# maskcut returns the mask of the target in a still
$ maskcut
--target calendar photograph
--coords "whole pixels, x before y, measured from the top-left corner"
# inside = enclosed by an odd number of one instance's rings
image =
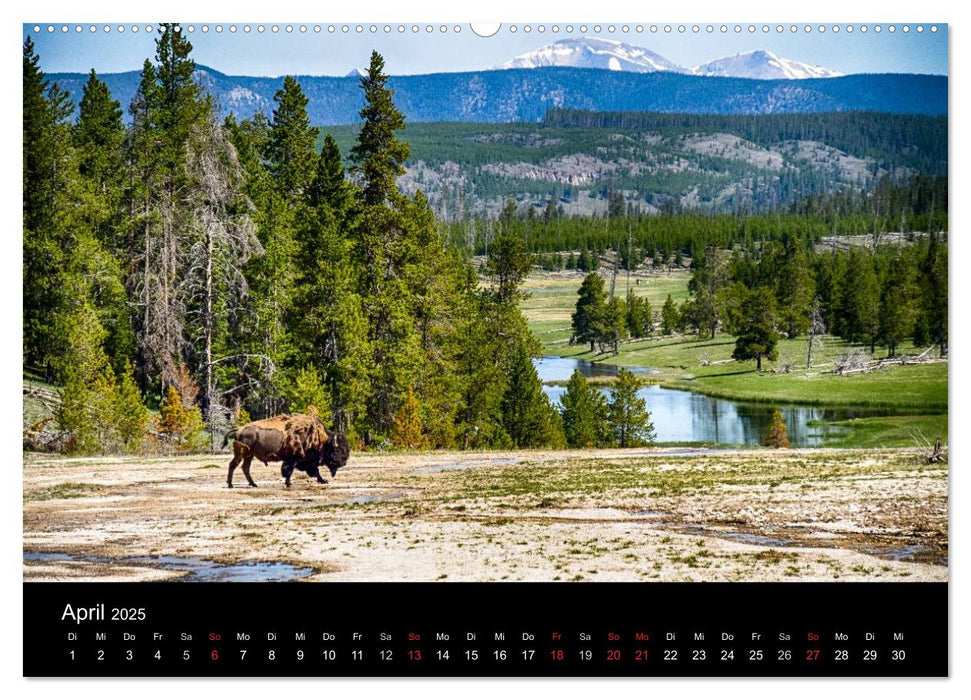
[[[734,583],[948,582],[948,30],[946,24],[664,25],[632,24],[25,24],[22,33],[23,77],[23,583]]]

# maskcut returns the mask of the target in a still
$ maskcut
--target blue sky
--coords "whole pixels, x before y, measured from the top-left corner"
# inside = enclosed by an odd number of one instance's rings
[[[359,34],[353,24],[346,35],[339,24],[331,34],[325,24],[317,34],[309,24],[305,34],[296,29],[288,34],[282,24],[274,34],[269,23],[261,34],[254,23],[246,34],[239,23],[236,33],[230,33],[226,24],[220,34],[212,23],[204,34],[198,24],[190,35],[196,61],[228,74],[276,76],[286,74],[343,75],[355,67],[365,67],[372,48],[384,54],[389,74],[411,74],[486,69],[543,45],[571,36],[599,36],[649,48],[678,64],[690,67],[721,57],[755,49],[768,49],[783,57],[819,64],[847,73],[880,72],[948,74],[947,26],[938,24],[936,33],[925,23],[923,32],[917,32],[913,23],[905,33],[899,24],[891,34],[888,25],[870,25],[864,34],[857,23],[849,34],[844,23],[836,34],[828,24],[824,33],[804,31],[804,24],[793,34],[787,25],[781,34],[773,24],[765,34],[760,23],[752,34],[744,24],[738,34],[730,24],[728,34],[722,34],[718,24],[710,35],[703,24],[696,35],[688,24],[684,33],[678,33],[676,24],[668,34],[660,24],[655,34],[647,24],[639,34],[633,24],[625,34],[621,24],[596,26],[575,24],[570,34],[562,24],[555,34],[547,24],[541,34],[538,24],[516,26],[504,25],[495,36],[480,39],[465,24],[457,34],[452,23],[443,34],[437,24],[429,34],[423,24],[415,34],[409,24],[401,34],[395,24],[387,34],[381,24],[373,34],[367,24]],[[128,24],[124,33],[104,32],[101,24],[94,33],[85,24],[79,34],[73,24],[65,34],[59,24],[51,34],[44,23],[36,33],[32,23],[23,26],[23,36],[33,36],[45,72],[86,72],[93,67],[100,73],[139,69],[144,59],[153,56],[155,32],[146,32],[144,23],[136,34]]]

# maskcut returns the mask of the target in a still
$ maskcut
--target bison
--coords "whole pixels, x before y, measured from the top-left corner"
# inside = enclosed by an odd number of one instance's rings
[[[257,486],[250,474],[250,465],[254,457],[265,463],[282,461],[281,474],[287,487],[291,487],[290,479],[294,469],[298,469],[317,479],[318,483],[326,483],[319,473],[320,465],[326,465],[332,476],[336,476],[337,470],[346,464],[349,454],[349,444],[345,435],[336,431],[328,432],[318,417],[299,414],[278,416],[249,423],[237,429],[233,443],[233,458],[229,465],[227,480],[229,488],[233,487],[233,474],[237,466],[242,465],[243,473],[252,488]]]

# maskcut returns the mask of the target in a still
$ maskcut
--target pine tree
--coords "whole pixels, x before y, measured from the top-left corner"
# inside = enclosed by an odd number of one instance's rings
[[[342,155],[332,134],[328,132],[325,136],[319,156],[316,160],[315,172],[306,194],[307,202],[314,208],[325,205],[342,224],[347,217],[352,193],[351,188],[346,178]]]
[[[23,349],[25,362],[46,368],[49,379],[53,379],[52,366],[60,352],[54,327],[58,315],[68,303],[64,299],[61,277],[66,255],[72,246],[59,221],[58,201],[62,193],[66,171],[62,162],[69,139],[63,98],[55,85],[51,86],[40,67],[40,57],[36,54],[32,39],[27,37],[23,49]]]
[[[840,335],[850,342],[864,343],[870,346],[872,353],[879,338],[880,288],[872,256],[854,249],[850,254],[847,274],[843,284],[844,305],[843,310],[843,322]]]
[[[948,351],[948,251],[946,245],[941,244],[936,233],[930,235],[925,257],[921,265],[921,283],[923,294],[921,314],[921,321],[930,341],[937,345],[940,356],[945,357]]]
[[[319,129],[312,126],[307,110],[309,101],[297,80],[291,76],[286,76],[282,88],[275,93],[274,100],[277,104],[272,116],[272,125],[267,146],[267,156],[276,187],[288,198],[301,198],[313,179],[317,160],[314,149]]]
[[[393,103],[393,91],[387,88],[383,57],[373,51],[367,76],[361,79],[365,102],[360,114],[363,121],[357,142],[351,152],[352,167],[361,182],[359,216],[355,230],[356,245],[355,258],[363,265],[358,283],[363,307],[366,311],[370,352],[370,389],[366,410],[366,442],[372,442],[390,432],[398,403],[406,387],[413,382],[415,368],[419,362],[419,344],[410,315],[408,282],[405,277],[407,267],[420,251],[416,248],[407,217],[407,200],[397,189],[396,178],[405,172],[403,164],[409,153],[408,145],[398,140],[397,132],[404,128],[403,116]]]
[[[790,445],[787,436],[787,429],[783,413],[779,410],[774,410],[771,421],[765,441],[765,446],[776,448],[788,448]]]
[[[193,451],[205,448],[210,439],[205,430],[205,424],[199,407],[194,405],[186,405],[186,400],[174,386],[170,385],[166,390],[160,406],[160,411],[157,421],[158,433],[163,436],[171,447],[178,451]]]
[[[512,442],[513,446],[521,448],[538,447],[556,447],[564,442],[558,415],[544,392],[536,370],[529,355],[524,348],[520,348],[513,356],[507,372],[507,387],[502,402],[503,425]]]
[[[314,367],[309,366],[299,368],[285,387],[283,392],[292,412],[309,413],[312,406],[320,416],[327,416],[331,414],[330,400],[322,377]]]
[[[40,67],[40,57],[35,51],[33,40],[28,36],[24,42],[23,56],[23,204],[24,226],[28,231],[37,232],[50,230],[53,221],[52,196],[54,171],[53,144],[55,121],[48,98],[49,82]]]
[[[404,118],[393,102],[394,91],[387,87],[388,76],[384,72],[384,58],[373,50],[367,74],[360,80],[364,93],[365,106],[360,113],[362,123],[357,142],[351,152],[351,158],[363,182],[362,198],[365,205],[373,207],[395,202],[401,197],[397,189],[396,179],[404,173],[404,163],[409,153],[409,145],[397,139],[397,132],[405,128]]]
[[[259,246],[244,265],[243,272],[248,289],[246,308],[233,320],[239,361],[228,360],[220,365],[227,373],[233,372],[248,379],[227,394],[227,400],[244,401],[255,413],[271,415],[283,410],[284,401],[278,385],[278,373],[293,366],[294,353],[293,336],[286,314],[294,306],[291,296],[294,271],[294,246],[290,228],[293,219],[292,210],[273,181],[266,156],[271,124],[261,112],[253,117],[239,122],[227,117],[225,128],[238,156],[244,175],[242,192],[252,204],[252,218]],[[282,271],[283,283],[278,285],[278,271]]]
[[[667,336],[673,334],[678,328],[680,321],[680,314],[670,294],[669,294],[666,299],[661,311],[662,323],[662,335]]]
[[[815,293],[815,285],[808,260],[803,249],[794,243],[790,248],[780,269],[776,276],[776,295],[779,305],[779,322],[789,338],[795,338],[809,330],[811,308]]]
[[[200,150],[196,141],[210,123],[213,105],[194,79],[195,63],[190,57],[192,46],[181,31],[169,24],[164,24],[156,41],[156,63],[146,61],[131,109],[133,120],[130,154],[132,188],[129,207],[132,216],[129,290],[138,301],[135,326],[139,341],[139,371],[143,385],[167,386],[174,380],[183,356],[189,307],[184,282],[192,238],[186,234],[195,230],[197,200],[182,195],[193,190],[192,175],[187,166],[188,153]]]
[[[115,396],[115,404],[116,426],[120,440],[125,450],[129,452],[135,452],[139,451],[150,424],[150,414],[143,401],[134,378],[133,373],[129,365],[125,370],[121,377]]]
[[[587,249],[583,248],[580,252],[579,257],[576,262],[576,269],[585,273],[591,272],[591,267],[590,260]]]
[[[619,354],[619,342],[628,337],[626,321],[627,313],[626,306],[623,300],[615,296],[610,299],[606,305],[604,319],[604,326],[600,341],[605,345],[609,346],[613,355]]]
[[[609,445],[611,437],[607,404],[601,392],[592,387],[579,370],[574,371],[560,400],[564,435],[568,446],[573,447],[599,447]]]
[[[93,194],[98,200],[102,213],[92,225],[97,238],[112,253],[118,255],[126,253],[122,225],[122,199],[125,183],[125,132],[120,104],[113,100],[107,85],[99,80],[93,68],[84,86],[82,98],[79,104],[78,120],[73,130],[73,143],[79,154],[78,165],[80,176],[89,183]]]
[[[409,386],[395,418],[395,423],[391,438],[392,443],[397,449],[415,450],[426,449],[429,441],[423,431],[423,425],[421,417],[421,407],[412,387]]]
[[[644,398],[637,396],[637,392],[642,388],[643,384],[637,376],[625,368],[621,368],[614,386],[608,408],[609,420],[615,444],[623,448],[636,447],[653,444],[655,437],[654,427]]]
[[[516,334],[515,319],[522,319],[518,308],[508,308],[498,303],[494,293],[478,290],[478,280],[472,268],[467,268],[457,300],[459,321],[457,334],[459,339],[455,370],[459,388],[458,406],[455,417],[456,444],[463,449],[498,448],[508,447],[509,437],[503,428],[501,405],[506,387],[505,368],[510,345],[516,341],[509,336]]]
[[[590,351],[594,353],[596,343],[603,337],[607,313],[604,284],[604,280],[599,274],[591,272],[584,279],[578,291],[578,298],[572,318],[573,337],[576,342],[590,343]]]
[[[721,310],[718,303],[718,293],[729,280],[729,258],[728,253],[713,246],[708,246],[703,255],[692,260],[693,273],[689,283],[689,290],[695,295],[692,304],[695,319],[694,324],[700,332],[708,333],[711,338],[715,337],[721,317]]]
[[[65,449],[69,454],[93,454],[98,450],[97,427],[91,415],[89,404],[91,400],[91,392],[82,380],[80,372],[69,369],[64,376],[64,387],[61,394],[61,403],[56,414],[58,428],[68,434]]]
[[[654,327],[653,310],[649,301],[646,297],[639,297],[629,290],[626,305],[626,317],[625,322],[630,338],[643,338],[648,337],[653,333]]]
[[[357,434],[355,422],[364,417],[367,393],[367,365],[369,354],[367,322],[358,288],[359,267],[352,257],[352,241],[347,231],[354,225],[350,208],[353,189],[345,179],[342,157],[334,139],[328,134],[318,158],[314,177],[307,190],[304,208],[300,211],[297,254],[298,264],[294,297],[294,311],[290,325],[297,350],[301,357],[311,360],[323,375],[331,401],[331,416],[335,427],[353,437]]]
[[[175,387],[170,385],[166,390],[160,406],[160,410],[158,418],[158,432],[174,440],[183,432],[187,421],[186,414],[181,395]]]
[[[741,307],[741,322],[732,357],[738,361],[755,359],[757,363],[757,371],[762,371],[762,359],[776,360],[777,348],[778,335],[775,330],[776,319],[774,298],[770,290],[763,286],[750,292]]]
[[[502,234],[493,241],[486,265],[486,273],[492,280],[498,301],[503,304],[518,302],[517,293],[523,281],[536,262],[536,257],[528,252],[524,241],[521,237],[511,234]]]
[[[903,255],[897,253],[891,261],[886,280],[882,286],[879,320],[880,341],[887,347],[888,356],[894,356],[900,343],[912,334],[917,310],[917,289],[912,277],[912,271]]]

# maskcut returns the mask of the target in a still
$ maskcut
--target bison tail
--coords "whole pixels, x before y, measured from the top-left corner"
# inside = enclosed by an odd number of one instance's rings
[[[226,433],[223,440],[222,447],[226,447],[229,442],[231,437],[235,438],[239,428],[234,428]]]

